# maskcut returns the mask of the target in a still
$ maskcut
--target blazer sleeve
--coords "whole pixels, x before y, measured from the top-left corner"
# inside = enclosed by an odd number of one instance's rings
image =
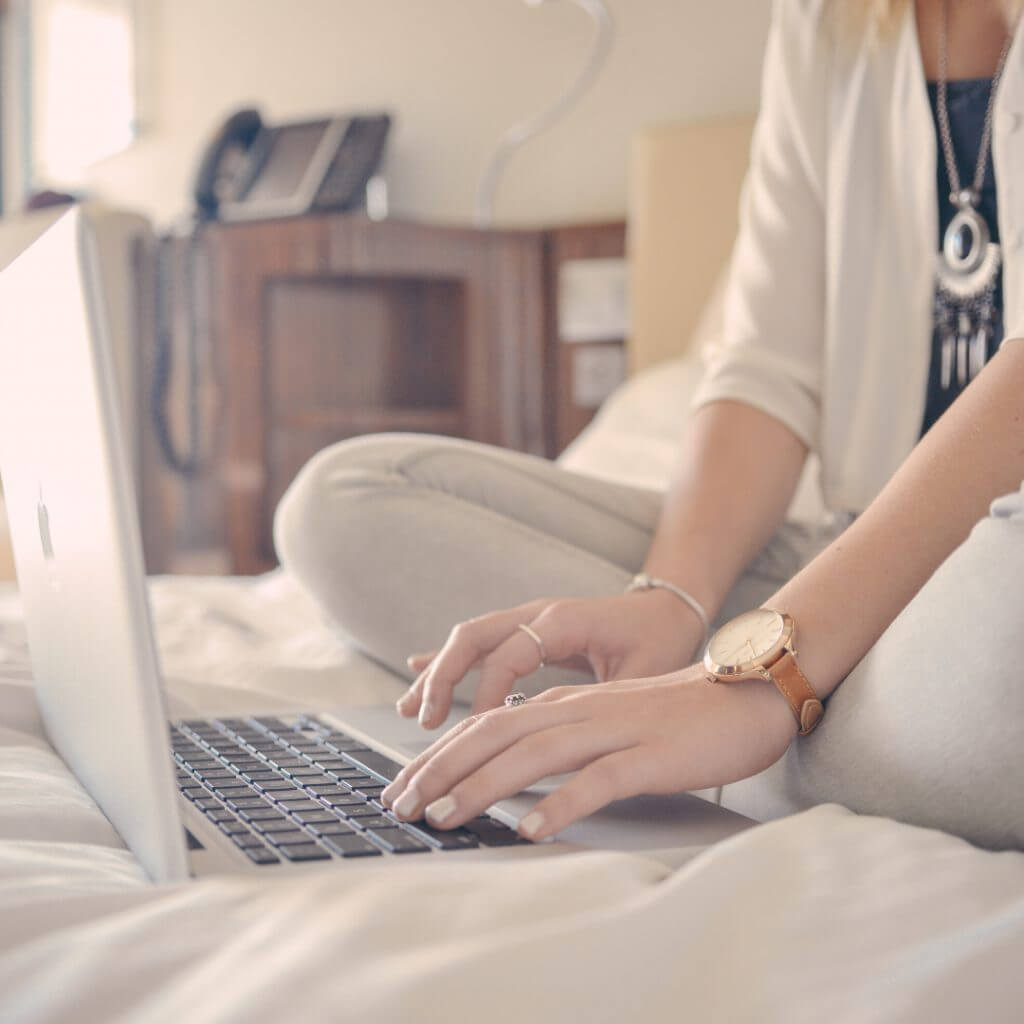
[[[721,339],[705,351],[706,373],[694,396],[694,408],[723,398],[739,401],[764,411],[784,423],[813,450],[818,447],[826,299],[825,245],[827,76],[830,44],[819,0],[775,0],[763,69],[761,108],[753,136],[750,168],[741,194],[739,231],[728,272]]]

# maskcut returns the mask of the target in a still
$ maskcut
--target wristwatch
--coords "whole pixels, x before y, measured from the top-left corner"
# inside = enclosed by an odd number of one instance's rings
[[[823,717],[824,708],[814,689],[798,667],[794,643],[795,623],[788,614],[760,607],[743,614],[721,626],[710,639],[706,647],[703,661],[710,682],[723,683],[762,679],[772,682],[789,703],[797,720],[800,735],[808,735]]]

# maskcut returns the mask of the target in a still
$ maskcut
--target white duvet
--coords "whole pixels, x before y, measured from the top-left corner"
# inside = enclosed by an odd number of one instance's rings
[[[1024,854],[982,852],[953,837],[825,807],[753,829],[704,851],[676,872],[632,854],[588,854],[524,863],[405,862],[386,872],[349,864],[329,874],[278,880],[260,876],[160,887],[150,886],[107,822],[48,746],[34,705],[14,590],[4,590],[0,603],[0,1021],[381,1021],[707,1021],[1020,1021],[1024,1016]],[[274,574],[255,580],[158,579],[151,584],[163,658],[177,709],[228,712],[238,707],[392,700],[401,687],[385,673],[345,650],[285,576]]]
[[[638,855],[590,854],[506,864],[459,863],[457,854],[370,869],[351,863],[328,874],[280,880],[259,876],[154,888],[45,739],[32,693],[17,593],[0,585],[0,1022],[251,1022],[314,1024],[321,1021],[436,1022],[765,1022],[969,1021],[973,1024],[1024,1020],[1024,854],[982,852],[951,836],[826,806],[748,831],[704,850],[674,873]],[[347,650],[286,576],[276,573],[253,580],[166,578],[153,580],[151,592],[172,710],[181,714],[393,701],[403,688],[390,674]],[[570,466],[654,487],[667,478],[695,370],[677,363],[633,379],[565,458]],[[815,516],[815,496],[805,485],[793,511]]]

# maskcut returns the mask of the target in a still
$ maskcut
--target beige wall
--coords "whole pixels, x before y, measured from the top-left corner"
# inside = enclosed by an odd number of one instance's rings
[[[149,0],[155,7],[153,46],[157,59],[153,124],[134,147],[94,168],[90,184],[106,196],[136,206],[166,224],[188,209],[188,182],[200,147],[227,111],[253,101],[274,121],[343,108],[389,108],[397,115],[389,171],[394,212],[443,221],[471,220],[477,186],[493,144],[508,125],[535,112],[561,90],[586,53],[591,23],[576,5],[556,2],[534,10],[519,0]],[[690,115],[748,111],[755,108],[769,5],[766,0],[609,0],[617,25],[615,48],[600,80],[569,118],[519,152],[508,168],[496,204],[497,221],[518,224],[619,217],[625,209],[628,140],[640,124]]]

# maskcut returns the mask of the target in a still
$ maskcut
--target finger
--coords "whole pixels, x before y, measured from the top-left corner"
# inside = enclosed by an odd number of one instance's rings
[[[401,818],[417,818],[425,813],[432,823],[448,827],[460,824],[480,813],[496,801],[518,792],[550,774],[575,770],[597,757],[624,745],[622,730],[615,720],[597,726],[591,721],[565,719],[564,714],[572,705],[549,706],[536,708],[558,715],[533,715],[533,731],[514,737],[489,715],[482,717],[477,729],[469,731],[443,749],[416,774],[393,808]]]
[[[439,651],[435,650],[430,652],[412,654],[407,658],[406,663],[410,670],[417,673],[422,672],[432,661]]]
[[[401,771],[392,784],[381,793],[382,800],[402,817],[416,818],[429,802],[448,791],[453,784],[528,734],[578,719],[579,715],[551,705],[531,707],[529,703],[518,707],[498,709],[469,719],[454,728]]]
[[[396,703],[396,710],[404,717],[414,717],[418,712],[421,706],[423,685],[425,680],[426,670],[420,672],[420,673],[406,692]]]
[[[507,694],[512,691],[518,679],[531,674],[546,664],[562,663],[573,658],[585,647],[585,636],[576,611],[576,603],[569,601],[559,601],[546,606],[536,618],[526,623],[537,636],[540,642],[524,630],[518,628],[491,652],[484,660],[473,705],[474,714],[498,706]]]
[[[473,717],[468,717],[448,730],[405,766],[399,772],[380,794],[380,800],[386,807],[390,807],[406,788],[409,782],[422,767],[445,746],[464,731],[472,727],[477,719]]]
[[[610,752],[589,764],[563,785],[540,801],[519,823],[518,832],[531,840],[541,840],[557,834],[575,822],[595,812],[609,803],[646,791],[645,758],[641,747],[631,747]]]
[[[515,628],[518,623],[532,618],[547,601],[539,600],[519,607],[489,614],[456,625],[438,655],[426,670],[419,713],[420,723],[426,728],[435,728],[446,718],[451,706],[452,691],[470,669],[504,640]]]

